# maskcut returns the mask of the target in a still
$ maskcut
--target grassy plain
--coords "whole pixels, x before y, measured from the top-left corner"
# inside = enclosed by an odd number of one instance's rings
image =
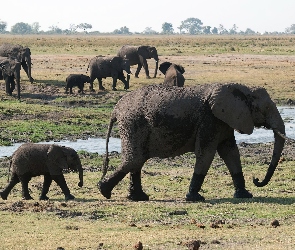
[[[126,178],[116,187],[110,200],[104,199],[100,194],[96,185],[101,175],[100,170],[102,164],[103,156],[86,152],[79,152],[85,171],[85,187],[77,188],[78,176],[74,173],[66,173],[66,179],[77,200],[64,203],[61,191],[53,183],[49,195],[51,199],[47,202],[38,201],[42,178],[33,178],[29,184],[35,201],[20,201],[20,184],[16,187],[6,201],[0,201],[0,249],[56,249],[60,247],[66,249],[131,249],[139,241],[143,242],[144,249],[188,249],[186,243],[192,240],[201,240],[201,249],[293,249],[295,238],[294,157],[286,153],[269,185],[257,189],[252,183],[252,176],[263,178],[267,167],[265,159],[260,156],[260,146],[250,154],[243,154],[242,159],[247,186],[255,198],[248,200],[232,199],[233,186],[227,170],[222,161],[216,157],[203,186],[202,193],[207,201],[203,203],[186,203],[184,198],[187,191],[194,164],[194,157],[190,154],[166,160],[152,159],[146,163],[143,174],[143,188],[150,196],[150,202],[131,202],[127,200],[128,178]],[[279,105],[294,104],[295,98],[295,36],[95,36],[0,36],[0,44],[6,42],[17,43],[30,47],[32,54],[34,84],[30,83],[22,70],[21,75],[21,101],[16,101],[15,94],[11,97],[5,95],[3,81],[0,82],[0,145],[8,145],[14,142],[57,140],[105,136],[110,112],[115,104],[124,93],[122,82],[117,84],[118,92],[111,91],[111,79],[107,78],[103,80],[106,91],[91,93],[87,90],[85,95],[76,94],[68,95],[64,93],[65,79],[69,73],[86,73],[89,59],[97,55],[115,55],[118,49],[125,44],[138,45],[147,44],[156,46],[161,61],[172,61],[185,67],[185,85],[192,85],[216,82],[234,82],[265,87],[275,102]],[[163,75],[159,73],[156,79],[145,79],[142,70],[139,78],[131,78],[130,91],[147,84],[162,83]],[[7,158],[0,160],[0,190],[7,184]],[[110,163],[115,169],[120,162],[120,154],[113,154]],[[275,228],[270,223],[276,218],[281,225]],[[153,60],[149,60],[150,72],[154,70],[155,64]],[[267,153],[267,161],[270,161],[271,153]],[[118,136],[116,128],[112,136]]]

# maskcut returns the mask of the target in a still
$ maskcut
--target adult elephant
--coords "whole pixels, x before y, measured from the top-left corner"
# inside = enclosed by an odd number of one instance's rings
[[[104,177],[108,164],[108,143],[112,127],[117,120],[121,137],[122,155],[122,164],[108,179],[102,178],[98,185],[103,196],[110,199],[112,189],[130,172],[130,178],[129,199],[136,201],[149,199],[148,195],[142,190],[141,179],[141,170],[144,164],[149,158],[156,157],[164,158],[177,156],[187,152],[194,152],[196,157],[194,171],[186,198],[187,201],[203,201],[204,197],[199,194],[203,182],[214,157],[216,150],[224,161],[231,175],[235,189],[234,198],[251,198],[252,194],[246,190],[239,152],[235,139],[234,129],[241,133],[249,134],[253,132],[254,127],[264,127],[273,130],[275,140],[272,158],[265,177],[261,183],[258,179],[254,179],[255,186],[264,186],[270,181],[280,158],[284,143],[285,126],[276,106],[264,88],[254,87],[250,88],[239,84],[210,84],[196,87],[168,87],[161,85],[147,86],[124,95],[119,101],[112,112],[107,137],[107,150],[104,168]]]
[[[31,75],[31,53],[30,48],[26,47],[24,47],[21,45],[16,45],[7,43],[0,45],[0,56],[16,58],[21,62],[21,65],[24,70],[26,73],[31,83],[34,81],[34,80]]]
[[[117,54],[120,57],[129,59],[130,65],[137,65],[137,69],[135,75],[136,78],[138,78],[138,75],[142,67],[144,68],[146,76],[146,78],[150,78],[149,73],[148,65],[147,63],[147,59],[151,59],[152,58],[156,61],[156,65],[154,73],[154,78],[156,77],[157,73],[158,66],[158,62],[159,60],[157,51],[155,47],[151,46],[137,46],[123,45],[119,50]],[[128,82],[130,77],[131,76],[127,76]]]
[[[5,200],[12,189],[19,181],[22,185],[22,197],[27,200],[32,199],[28,189],[28,184],[32,177],[44,175],[44,180],[42,192],[40,196],[40,200],[48,200],[47,194],[52,181],[53,180],[58,184],[65,196],[66,201],[76,198],[71,194],[67,185],[62,171],[66,169],[77,171],[79,172],[79,180],[78,186],[83,187],[83,169],[78,154],[74,149],[53,144],[41,144],[27,143],[20,146],[13,154],[10,163],[11,175],[11,179],[7,186],[0,192],[0,196]]]
[[[96,56],[90,60],[89,65],[86,71],[90,70],[90,90],[94,92],[93,85],[93,81],[98,78],[99,86],[99,90],[105,90],[105,89],[102,84],[102,78],[111,77],[113,78],[113,82],[112,89],[117,91],[116,87],[117,79],[121,80],[124,84],[124,89],[129,89],[129,80],[126,81],[123,71],[123,70],[127,72],[127,74],[131,74],[130,68],[130,64],[128,59],[124,59],[120,57],[116,56],[112,57],[106,57]]]
[[[164,85],[170,86],[174,86],[183,87],[184,85],[185,79],[183,75],[184,71],[185,72],[184,68],[180,65],[169,62],[164,62],[160,65],[159,69],[165,76],[165,78],[163,84]]]
[[[16,59],[14,59],[6,57],[0,57],[0,79],[6,80],[5,81],[5,86],[6,92],[8,95],[12,95],[12,93],[15,88],[15,81],[16,79],[17,89],[17,95],[19,100],[20,98],[20,77],[21,63]]]

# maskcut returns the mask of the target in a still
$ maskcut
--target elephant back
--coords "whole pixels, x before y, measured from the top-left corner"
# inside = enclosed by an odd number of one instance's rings
[[[47,160],[47,151],[49,147],[49,145],[45,144],[44,145],[29,143],[27,143],[22,145],[13,153],[11,161],[12,162],[11,167],[11,171],[14,172],[19,175],[22,175],[28,172],[30,172],[32,176],[36,176],[46,173],[44,172],[48,172],[46,164]]]

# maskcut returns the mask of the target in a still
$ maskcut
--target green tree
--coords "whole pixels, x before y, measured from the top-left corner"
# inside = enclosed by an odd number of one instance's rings
[[[221,33],[221,35],[228,34],[229,33],[227,29],[221,24],[220,23],[218,30],[220,35]]]
[[[165,34],[173,34],[174,32],[173,25],[170,23],[165,22],[165,23],[162,24],[162,33]]]
[[[248,27],[245,31],[246,36],[247,35],[251,35],[256,34],[256,32],[249,28]]]
[[[143,34],[158,34],[158,32],[157,32],[150,27],[146,27],[144,31],[143,30]]]
[[[232,28],[229,30],[229,34],[233,35],[238,33],[237,30],[238,28],[235,23]]]
[[[295,34],[295,24],[292,24],[291,26],[285,29],[285,32],[289,34]]]
[[[212,34],[218,34],[218,30],[217,27],[215,27],[211,30]]]
[[[5,33],[7,27],[7,23],[3,21],[0,21],[0,33]]]
[[[211,26],[204,26],[203,31],[204,34],[211,34]]]
[[[189,18],[181,22],[181,24],[178,28],[180,29],[180,33],[182,29],[187,31],[187,33],[194,35],[194,34],[198,34],[202,33],[203,26],[202,28],[202,26],[203,24],[201,20],[197,18]]]
[[[49,29],[48,33],[55,34],[62,34],[63,32],[63,30],[58,27],[54,25],[53,25],[49,27]]]
[[[29,23],[20,22],[18,23],[17,23],[11,27],[11,32],[15,34],[28,34],[32,33],[32,30],[31,25],[27,24]]]
[[[130,32],[128,27],[124,26],[125,27],[122,27],[119,29],[114,30],[113,33],[116,34],[131,34],[131,32]]]
[[[92,25],[87,23],[81,23],[78,25],[77,26],[78,29],[82,29],[83,30],[87,33],[88,28],[89,29],[92,29]]]
[[[32,33],[37,34],[38,34],[41,26],[40,27],[39,22],[34,22],[31,26]]]

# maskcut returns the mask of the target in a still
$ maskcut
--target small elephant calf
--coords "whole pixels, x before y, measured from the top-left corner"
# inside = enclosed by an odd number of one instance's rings
[[[160,65],[159,69],[165,76],[165,78],[163,84],[163,85],[170,86],[174,86],[183,87],[184,85],[185,79],[183,75],[184,71],[185,72],[184,68],[180,65],[168,62],[164,62]]]
[[[90,83],[90,77],[86,75],[82,74],[70,74],[66,79],[66,93],[68,93],[68,89],[70,89],[70,94],[73,94],[72,89],[74,86],[78,86],[79,90],[78,92],[84,94],[84,83]]]
[[[78,186],[83,187],[83,169],[78,154],[74,149],[53,144],[41,144],[27,143],[20,146],[13,154],[10,163],[11,178],[8,184],[0,193],[1,198],[5,200],[14,186],[21,181],[22,187],[22,198],[26,200],[32,199],[29,192],[28,184],[32,177],[44,175],[44,180],[42,192],[40,196],[40,200],[48,200],[47,194],[53,179],[61,189],[65,196],[65,200],[71,200],[75,198],[71,193],[67,185],[62,171],[65,169],[71,169],[79,172],[79,180]]]

